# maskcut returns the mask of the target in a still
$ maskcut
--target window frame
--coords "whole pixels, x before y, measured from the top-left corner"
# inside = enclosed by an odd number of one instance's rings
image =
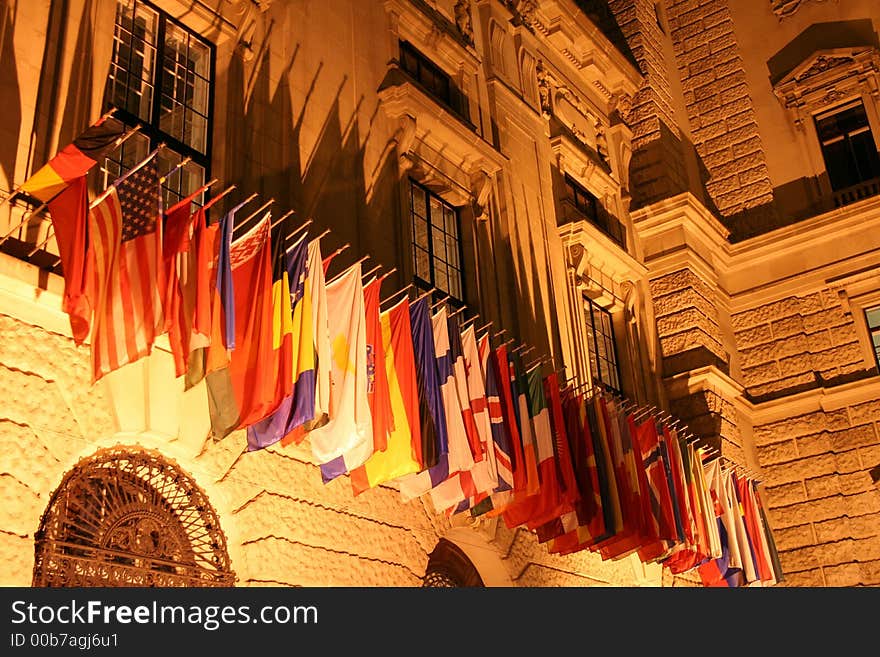
[[[584,328],[584,337],[587,349],[587,360],[590,370],[590,378],[594,385],[603,387],[618,394],[622,394],[622,378],[617,340],[614,325],[614,318],[612,312],[600,305],[588,296],[582,294],[585,327]],[[613,361],[604,360],[611,369],[609,373],[617,381],[611,382],[603,380],[602,365],[600,361],[599,340],[596,317],[600,312],[602,317],[607,318],[608,333],[606,335],[602,321],[598,322],[602,329],[602,337],[608,354],[606,338],[610,342]],[[598,371],[594,371],[594,360]],[[589,333],[592,332],[592,341]]]
[[[872,326],[867,315],[871,311],[877,311],[880,316],[880,303],[867,305],[862,308],[869,346],[874,355],[874,365],[880,373],[880,317],[878,317],[878,325]],[[875,344],[875,336],[879,342]]]
[[[414,178],[407,177],[407,199],[409,215],[410,241],[412,252],[411,266],[413,267],[413,278],[417,287],[426,290],[435,289],[434,297],[446,298],[446,302],[455,307],[463,307],[465,298],[465,276],[461,221],[461,209],[455,206]],[[454,237],[456,244],[457,265],[441,258],[436,255],[433,235],[435,227],[431,214],[431,199],[435,199],[443,208],[451,210],[455,218],[454,225],[457,233]],[[427,228],[427,255],[431,280],[427,280],[420,276],[416,262],[417,250],[425,250],[416,240],[416,221],[424,221]],[[454,296],[448,290],[437,287],[435,262],[441,263],[447,268],[458,272],[458,284],[460,296]],[[420,189],[425,195],[424,217],[418,216],[414,203],[414,188]],[[436,226],[446,234],[445,226]]]
[[[454,76],[437,64],[410,41],[401,37],[398,40],[398,62],[400,70],[425,93],[451,112],[456,117],[472,130],[477,129],[470,117],[470,102],[468,96],[459,86]],[[433,86],[427,85],[420,73],[424,70],[435,78],[441,78],[445,83],[445,93],[438,93]],[[405,54],[414,59],[417,65],[417,72],[411,71],[405,64]]]
[[[874,176],[864,177],[859,173],[859,180],[836,188],[833,180],[826,147],[843,140],[849,147],[848,154],[851,158],[851,162],[858,170],[859,162],[852,148],[852,137],[866,132],[870,135],[874,148],[873,153],[878,163],[880,163],[880,143],[878,143],[878,137],[873,130],[868,109],[862,97],[856,96],[834,106],[823,108],[812,114],[813,127],[824,167],[832,193],[836,193],[865,183],[880,177],[880,172]],[[857,131],[849,131],[838,136],[832,140],[824,140],[820,131],[820,121],[843,113],[856,107],[861,108],[864,119],[864,126]]]
[[[104,112],[114,110],[114,115],[128,127],[140,126],[139,133],[148,139],[147,153],[151,152],[161,144],[178,156],[180,161],[188,158],[203,170],[203,183],[210,181],[213,144],[214,104],[216,89],[216,45],[188,26],[148,0],[131,0],[136,15],[138,6],[142,4],[157,15],[155,50],[152,78],[149,82],[152,88],[153,97],[149,121],[126,109],[113,104],[111,81],[111,76],[115,70],[116,31],[119,27],[117,20],[121,1],[117,0],[113,26],[114,34],[114,44],[111,59],[111,70],[108,74],[103,101]],[[208,49],[209,60],[207,105],[204,153],[161,129],[162,109],[162,85],[167,74],[164,69],[164,57],[167,45],[165,40],[169,23]],[[163,185],[166,204],[187,195],[185,189],[183,196],[166,181]],[[117,153],[120,160],[109,158],[123,172],[127,170],[123,150]],[[105,173],[110,173],[105,164]],[[178,169],[175,176],[182,172]],[[129,73],[128,69],[119,69]]]

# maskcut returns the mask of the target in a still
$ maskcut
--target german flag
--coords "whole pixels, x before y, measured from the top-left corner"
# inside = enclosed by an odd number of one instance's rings
[[[63,149],[41,168],[23,183],[19,190],[47,203],[65,189],[74,180],[84,175],[108,152],[113,148],[116,140],[124,134],[125,128],[123,122],[111,117],[102,117],[99,121],[88,128],[70,144]]]

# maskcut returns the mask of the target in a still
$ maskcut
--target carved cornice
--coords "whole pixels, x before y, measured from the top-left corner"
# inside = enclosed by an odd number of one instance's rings
[[[827,0],[771,0],[771,9],[776,16],[781,20],[792,15],[809,2],[824,2]]]
[[[773,91],[783,105],[791,114],[794,124],[801,128],[804,120],[812,113],[842,100],[849,96],[865,94],[880,100],[880,54],[874,47],[863,47],[816,51],[774,85]]]

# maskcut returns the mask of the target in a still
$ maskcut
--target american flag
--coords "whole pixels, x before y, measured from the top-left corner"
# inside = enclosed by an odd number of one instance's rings
[[[92,344],[93,380],[97,380],[108,373],[149,354],[155,339],[163,331],[161,249],[161,204],[158,166],[154,158],[115,183],[90,209],[90,226],[95,263],[95,288],[97,292]]]

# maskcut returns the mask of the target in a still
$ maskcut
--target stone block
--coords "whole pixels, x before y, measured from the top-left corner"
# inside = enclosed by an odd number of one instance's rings
[[[810,523],[798,526],[778,529],[773,532],[773,536],[777,546],[777,551],[787,551],[802,548],[814,544],[815,540],[815,536]]]
[[[850,517],[850,524],[851,536],[856,539],[866,538],[874,536],[880,535],[880,513],[873,513],[869,514]]]
[[[773,507],[786,506],[807,500],[803,482],[794,482],[790,483],[766,488],[766,498],[768,507]]]
[[[814,523],[812,524],[815,534],[814,544],[819,544],[839,541],[853,538],[853,534],[851,525],[851,521],[849,517],[840,517]]]
[[[786,440],[788,441],[772,443],[757,447],[758,460],[763,466],[782,463],[787,463],[798,459],[798,450],[795,440]]]
[[[854,425],[862,424],[868,422],[876,422],[880,421],[880,400],[863,403],[849,407],[849,410],[851,419]]]
[[[814,365],[814,369],[819,370],[831,369],[846,364],[857,363],[861,364],[863,360],[861,349],[858,343],[852,343],[834,347],[815,354],[813,359]]]
[[[769,342],[747,349],[743,349],[740,353],[740,361],[741,367],[745,370],[759,365],[777,360],[778,356],[777,350],[778,346],[778,342]]]
[[[736,333],[735,338],[738,348],[742,350],[770,341],[773,337],[770,324],[764,324],[742,331]]]
[[[803,318],[799,315],[792,315],[779,320],[772,321],[770,325],[772,330],[772,335],[774,339],[786,338],[792,335],[804,333]]]
[[[834,450],[840,452],[847,451],[858,447],[869,446],[877,443],[878,440],[873,423],[862,425],[829,433],[830,443]]]
[[[855,558],[859,561],[872,561],[880,558],[880,536],[875,536],[854,540],[854,546]]]
[[[813,368],[813,364],[812,355],[805,351],[800,353],[780,359],[778,364],[783,377],[795,377],[808,372],[812,374]]]
[[[839,473],[851,473],[859,471],[863,469],[862,460],[860,457],[860,450],[853,449],[845,452],[837,453],[836,455],[837,467]]]
[[[844,315],[842,311],[838,308],[831,308],[803,315],[804,328],[808,332],[814,332],[825,329],[829,329],[847,324],[849,320]]]
[[[871,514],[880,512],[880,490],[875,489],[858,494],[850,495],[845,498],[849,507],[848,511],[850,516]]]
[[[824,498],[841,493],[838,477],[835,473],[807,479],[805,483],[806,492],[809,499],[819,499]]]
[[[880,560],[876,560],[874,561],[859,563],[861,572],[862,582],[865,586],[880,586]]]
[[[821,569],[817,568],[798,572],[790,572],[788,568],[788,564],[783,555],[779,555],[783,567],[784,579],[783,585],[787,587],[821,587],[825,586],[824,578]]]
[[[825,431],[820,433],[799,437],[796,442],[799,456],[804,457],[827,453],[832,451],[832,445],[829,436]]]
[[[825,566],[823,570],[827,587],[851,587],[856,586],[862,583],[863,574],[859,563],[847,563],[834,566]]]
[[[768,510],[772,527],[780,528],[801,525],[808,523],[846,516],[848,509],[843,496],[835,496]]]

